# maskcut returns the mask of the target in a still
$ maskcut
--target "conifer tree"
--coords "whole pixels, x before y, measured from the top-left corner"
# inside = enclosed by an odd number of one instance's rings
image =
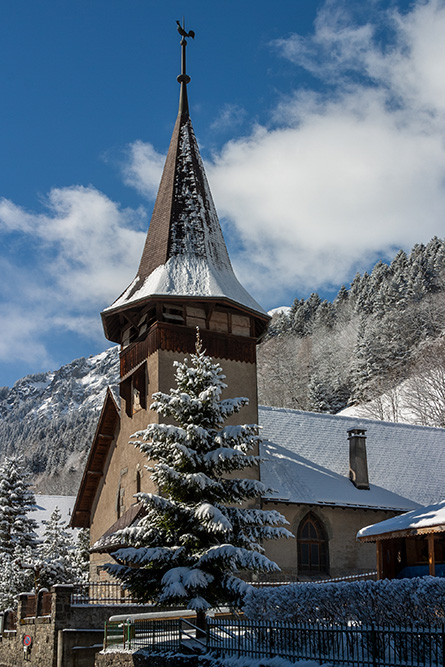
[[[84,528],[79,530],[74,551],[73,550],[71,559],[74,576],[74,581],[77,583],[84,583],[88,582],[89,575],[90,559],[89,546],[90,548],[90,534],[89,529]]]
[[[74,549],[75,547],[73,537],[66,529],[66,522],[62,520],[60,509],[56,506],[51,515],[49,520],[44,522],[46,526],[45,529],[42,542],[39,548],[38,558],[35,564],[36,571],[39,571],[39,584],[48,587],[55,584],[64,583],[71,583],[76,579],[76,575],[73,561]]]
[[[29,485],[29,476],[24,470],[22,457],[7,457],[0,467],[0,554],[7,554],[11,556],[17,549],[35,548],[37,537],[35,531],[38,523],[28,514],[35,508],[35,497]]]
[[[151,407],[163,417],[173,418],[174,424],[150,424],[146,429],[135,434],[133,444],[155,463],[152,468],[152,478],[159,490],[159,495],[139,492],[136,497],[145,506],[147,514],[137,525],[120,531],[118,537],[133,548],[121,548],[112,555],[118,564],[107,564],[106,569],[142,600],[155,600],[162,605],[184,605],[197,611],[198,623],[202,623],[206,609],[223,604],[238,606],[248,586],[239,576],[240,571],[255,572],[272,572],[280,569],[265,556],[261,540],[293,536],[281,525],[287,521],[277,512],[242,506],[245,501],[255,501],[266,489],[258,480],[227,475],[256,466],[260,460],[252,452],[260,443],[257,425],[223,425],[226,419],[239,411],[248,402],[246,398],[220,399],[225,385],[221,367],[202,352],[198,333],[195,355],[181,363],[175,362],[176,389],[171,389],[169,394],[156,393]]]

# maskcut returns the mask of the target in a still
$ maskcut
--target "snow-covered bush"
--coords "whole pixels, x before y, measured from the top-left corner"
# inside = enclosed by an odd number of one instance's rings
[[[223,427],[224,421],[248,403],[246,398],[220,399],[225,386],[221,367],[204,354],[198,335],[196,353],[182,363],[175,362],[177,387],[168,394],[156,393],[151,408],[164,417],[173,418],[174,424],[150,424],[146,429],[135,434],[133,443],[155,464],[150,469],[160,495],[140,493],[136,496],[148,512],[138,525],[119,532],[119,539],[130,545],[112,554],[118,564],[107,564],[106,569],[142,600],[154,600],[164,605],[185,605],[201,614],[208,608],[222,604],[239,606],[248,586],[237,574],[241,571],[277,571],[279,567],[264,556],[261,540],[292,535],[281,525],[287,521],[277,512],[242,506],[244,502],[256,500],[266,489],[258,480],[229,475],[258,465],[258,457],[250,453],[259,444],[258,425],[232,425]]]
[[[408,579],[328,583],[324,584],[304,583],[257,589],[250,588],[246,595],[244,611],[249,618],[260,620],[272,620],[292,622],[355,622],[363,624],[374,623],[378,624],[403,625],[408,621],[413,624],[442,625],[445,621],[445,579],[430,577]]]

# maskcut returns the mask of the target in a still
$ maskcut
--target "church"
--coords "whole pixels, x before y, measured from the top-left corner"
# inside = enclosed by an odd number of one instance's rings
[[[445,431],[258,406],[257,392],[256,347],[267,329],[270,317],[239,283],[231,265],[190,118],[187,87],[191,79],[186,72],[186,40],[183,35],[181,42],[182,56],[179,109],[138,271],[133,281],[101,315],[106,338],[120,345],[120,374],[119,397],[108,389],[75,504],[71,526],[91,528],[91,580],[106,578],[101,566],[111,560],[110,554],[118,545],[114,537],[118,529],[137,523],[141,510],[134,496],[138,492],[156,492],[146,467],[147,459],[128,442],[132,434],[159,420],[159,415],[150,409],[153,392],[168,392],[174,384],[174,363],[194,351],[197,326],[207,354],[222,366],[228,386],[224,397],[245,396],[250,403],[231,419],[231,423],[260,423],[263,429],[262,462],[259,469],[251,469],[251,475],[262,480],[270,490],[261,500],[263,509],[277,509],[284,514],[296,539],[266,544],[266,554],[280,565],[283,578],[299,579],[324,578],[366,573],[376,568],[374,546],[357,542],[354,536],[362,527],[439,500],[445,471],[444,457],[435,455],[442,452],[445,442]],[[405,468],[410,456],[412,465]]]

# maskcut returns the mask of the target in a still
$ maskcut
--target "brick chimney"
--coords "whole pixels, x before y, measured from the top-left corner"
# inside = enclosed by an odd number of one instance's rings
[[[358,489],[369,489],[369,484],[367,460],[366,447],[366,429],[360,428],[348,429],[350,467],[349,474],[351,480]]]

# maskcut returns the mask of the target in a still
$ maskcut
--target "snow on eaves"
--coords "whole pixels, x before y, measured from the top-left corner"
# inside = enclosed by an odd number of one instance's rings
[[[138,288],[138,277],[111,306],[103,312],[108,312],[150,297],[159,296],[167,296],[217,298],[224,298],[241,305],[255,312],[266,314],[262,307],[255,301],[239,282],[231,268],[219,268],[211,264],[206,258],[189,255],[173,256],[164,264],[157,267]]]
[[[363,528],[357,534],[357,538],[365,538],[400,531],[404,531],[412,529],[416,530],[424,528],[434,528],[439,532],[445,531],[445,500],[438,503],[417,509],[401,515]]]

